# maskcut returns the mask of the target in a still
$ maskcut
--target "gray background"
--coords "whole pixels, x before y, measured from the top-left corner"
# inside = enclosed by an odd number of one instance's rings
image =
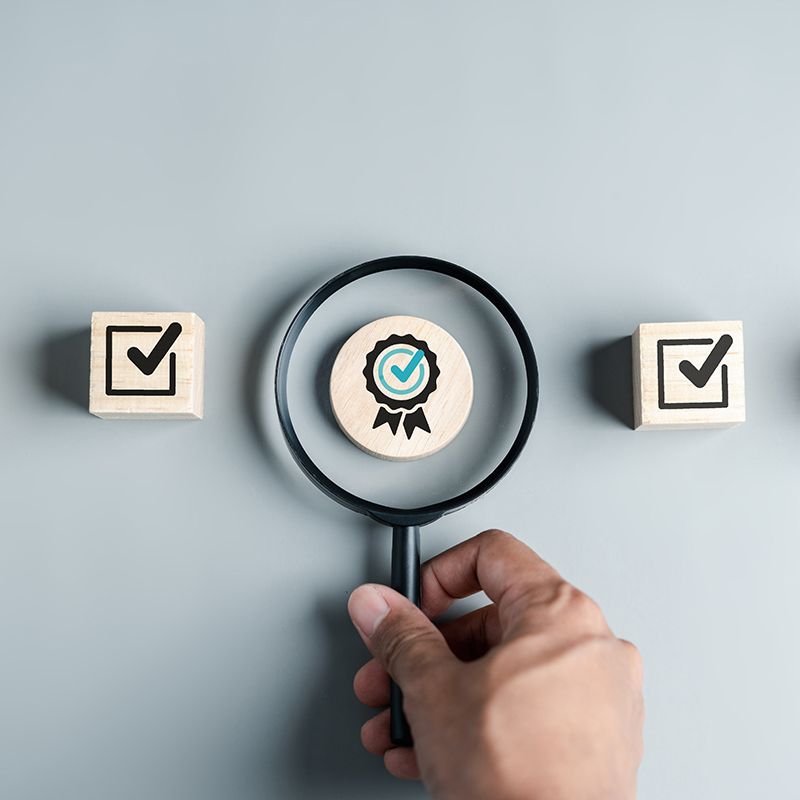
[[[385,577],[388,537],[319,497],[286,460],[260,397],[284,315],[318,280],[361,260],[398,251],[436,254],[475,268],[508,295],[530,327],[541,364],[542,402],[533,440],[517,469],[490,496],[425,532],[429,555],[489,525],[513,530],[601,603],[615,631],[639,644],[646,662],[647,752],[640,779],[642,798],[795,798],[799,708],[796,580],[800,332],[797,321],[800,191],[800,6],[792,1],[552,2],[225,2],[4,2],[0,8],[0,361],[1,523],[0,795],[11,800],[85,800],[421,797],[422,788],[393,782],[357,744],[363,712],[350,694],[350,679],[365,653],[345,618],[346,593],[360,581]],[[207,324],[207,410],[203,423],[101,422],[85,413],[86,326],[92,309],[193,309]],[[638,433],[626,429],[625,338],[639,321],[744,318],[749,422],[731,432]]]

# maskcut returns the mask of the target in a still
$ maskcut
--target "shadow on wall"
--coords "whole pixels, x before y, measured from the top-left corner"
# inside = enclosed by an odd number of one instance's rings
[[[588,383],[588,392],[593,402],[628,428],[633,429],[632,341],[632,337],[628,336],[605,343],[593,346],[586,354]]]
[[[57,396],[70,405],[78,407],[85,413],[88,408],[90,349],[90,327],[82,327],[64,331],[49,332],[38,344],[37,380],[47,394]]]

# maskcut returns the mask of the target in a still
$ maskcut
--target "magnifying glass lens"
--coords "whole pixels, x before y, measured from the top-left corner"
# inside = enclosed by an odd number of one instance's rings
[[[332,295],[311,316],[299,336],[293,352],[287,380],[288,401],[296,434],[313,462],[343,489],[372,503],[404,509],[440,503],[463,492],[489,475],[508,451],[518,431],[525,408],[527,383],[523,358],[512,330],[494,305],[475,290],[452,277],[413,270],[399,270],[374,274],[352,283]],[[375,429],[387,455],[377,458],[354,444],[340,407],[356,409],[351,415],[366,434]],[[452,440],[432,455],[423,455],[453,416],[466,419]],[[331,402],[331,377],[335,366],[348,379],[337,409]],[[436,360],[434,329],[440,329],[457,343],[457,349],[437,348],[443,351]],[[471,374],[471,406],[464,402],[464,393],[463,368],[456,350],[461,350]],[[436,370],[439,381],[426,403],[414,404]],[[415,323],[392,322],[376,328],[366,326],[386,318],[417,318]],[[413,460],[387,460],[411,451],[423,454]],[[442,413],[424,416],[427,404]],[[367,332],[360,340],[355,334],[363,329]]]

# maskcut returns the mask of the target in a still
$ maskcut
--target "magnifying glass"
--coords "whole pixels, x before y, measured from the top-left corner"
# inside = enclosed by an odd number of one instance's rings
[[[507,300],[488,282],[461,266],[434,258],[419,256],[394,256],[367,262],[342,272],[317,289],[300,308],[287,329],[279,349],[275,375],[275,397],[279,423],[290,452],[302,471],[320,490],[341,505],[392,529],[391,587],[420,605],[420,528],[471,503],[495,485],[517,460],[529,437],[537,410],[539,384],[536,357],[524,324]],[[474,407],[458,440],[464,439],[425,460],[432,465],[423,469],[419,463],[379,462],[353,447],[339,431],[337,440],[348,445],[332,459],[330,446],[317,447],[314,458],[309,452],[321,436],[315,419],[308,424],[309,432],[305,445],[297,431],[298,404],[293,418],[290,408],[292,361],[301,361],[300,380],[320,382],[318,373],[330,371],[331,333],[315,331],[322,344],[311,344],[311,351],[329,353],[315,366],[297,355],[301,334],[319,326],[314,322],[329,306],[340,330],[379,306],[395,307],[415,302],[428,306],[436,316],[449,316],[453,326],[462,330],[476,356],[471,359],[476,378]],[[418,338],[409,337],[388,349],[379,342],[363,370],[368,385],[372,369],[392,358],[407,358],[405,367],[389,364],[401,381],[414,367],[416,377],[410,386],[423,381],[423,369],[428,362],[428,378],[440,368]],[[424,415],[409,420],[402,408],[378,410],[373,424],[408,440],[431,427]],[[392,682],[390,735],[394,745],[411,746],[412,738],[403,710],[400,689]],[[350,302],[350,317],[337,313],[336,299],[354,290],[356,282],[365,289]],[[466,469],[468,448],[478,455],[477,461],[495,463],[491,469]],[[377,293],[367,284],[384,276],[395,281]],[[378,480],[367,492],[352,488],[356,478]],[[424,284],[424,296],[414,299],[413,284]],[[432,496],[433,477],[443,482],[438,496]],[[512,379],[511,358],[516,361],[521,380]],[[486,328],[471,337],[468,327],[480,323]],[[508,423],[514,415],[510,406],[515,404],[517,425]],[[473,423],[473,417],[483,417],[483,424]],[[445,451],[452,451],[449,461],[443,460]],[[486,442],[477,439],[482,429]],[[416,484],[412,475],[423,476]],[[501,441],[503,453],[495,452]],[[304,403],[303,416],[310,416]],[[467,474],[477,470],[477,479]]]

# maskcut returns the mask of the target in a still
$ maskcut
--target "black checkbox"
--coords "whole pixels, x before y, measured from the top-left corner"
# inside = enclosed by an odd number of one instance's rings
[[[115,333],[159,333],[164,329],[160,326],[106,326],[106,347],[105,374],[106,380],[105,393],[110,396],[175,396],[177,387],[176,374],[176,353],[169,353],[169,387],[152,389],[130,388],[125,389],[113,388],[113,371],[112,367],[113,355],[113,339]]]
[[[658,391],[658,404],[660,409],[693,409],[716,408],[727,408],[729,404],[729,393],[727,365],[722,365],[720,369],[721,397],[718,401],[714,400],[698,402],[667,402],[666,397],[666,392],[664,368],[665,364],[664,351],[665,347],[701,345],[713,345],[715,340],[708,338],[702,339],[663,339],[657,341]],[[692,378],[687,378],[696,386],[703,388],[708,381],[708,377],[702,384]],[[700,373],[695,368],[695,373]]]

